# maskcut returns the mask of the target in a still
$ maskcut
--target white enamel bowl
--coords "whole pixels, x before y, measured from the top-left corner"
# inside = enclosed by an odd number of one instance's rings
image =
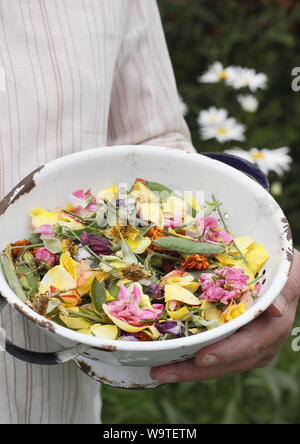
[[[0,248],[13,240],[27,238],[30,231],[28,211],[36,206],[51,209],[66,203],[71,192],[80,188],[92,188],[95,192],[116,183],[131,183],[137,177],[162,183],[175,190],[205,191],[205,196],[208,200],[213,193],[222,202],[229,216],[228,222],[232,230],[237,236],[248,235],[264,245],[270,254],[270,259],[266,266],[266,281],[261,296],[254,307],[238,318],[213,330],[193,336],[173,340],[153,342],[139,342],[104,340],[74,332],[49,321],[34,312],[17,298],[0,271],[0,291],[5,300],[33,322],[47,334],[52,336],[60,346],[68,349],[55,355],[40,354],[33,358],[26,351],[17,349],[11,344],[7,344],[7,351],[27,361],[31,360],[41,364],[52,364],[74,359],[81,369],[97,380],[112,385],[125,388],[149,388],[158,385],[149,375],[149,369],[154,366],[190,359],[202,348],[229,336],[264,312],[281,292],[288,278],[293,257],[293,248],[289,225],[281,209],[265,189],[245,174],[227,165],[203,156],[165,148],[145,146],[124,146],[120,147],[97,148],[61,158],[48,164],[30,175],[0,203]]]

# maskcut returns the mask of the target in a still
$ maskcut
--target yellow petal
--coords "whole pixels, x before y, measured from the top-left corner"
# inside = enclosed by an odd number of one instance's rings
[[[143,220],[148,221],[152,223],[161,228],[163,228],[164,224],[164,215],[159,204],[151,202],[146,202],[148,203],[143,203],[141,206],[141,217]]]
[[[200,287],[200,283],[194,282],[186,283],[188,282],[182,282],[177,284],[184,288],[191,292],[191,293],[195,293],[199,288]]]
[[[60,265],[65,268],[68,273],[75,279],[77,279],[77,269],[79,265],[79,263],[72,258],[69,252],[70,251],[65,251],[61,256],[60,261]]]
[[[105,304],[103,304],[103,309],[106,314],[113,322],[113,323],[121,329],[127,332],[132,333],[136,333],[146,329],[148,326],[146,325],[142,327],[136,327],[129,324],[125,322],[110,314],[109,307]]]
[[[172,236],[176,236],[178,237],[187,239],[194,240],[192,237],[188,236],[182,235],[178,233],[174,230],[170,228],[168,230],[169,234],[174,235]]]
[[[187,205],[185,201],[179,197],[175,196],[176,195],[171,195],[166,201],[163,205],[163,211],[166,217],[170,217],[171,218],[175,217],[183,218],[184,216],[187,212]]]
[[[243,236],[245,237],[239,237],[234,239],[235,243],[239,249],[242,253],[246,253],[247,252],[249,248],[253,243],[254,242],[252,238],[248,236]],[[229,250],[231,254],[235,254],[240,255],[234,245]]]
[[[236,259],[225,254],[219,254],[215,256],[218,261],[221,265],[228,266],[233,266],[238,268],[240,264],[242,264],[244,263],[242,259],[240,257]]]
[[[63,219],[59,218],[59,225],[68,229],[73,230],[79,230],[84,228],[84,225],[74,220],[70,220],[70,221]]]
[[[153,340],[158,340],[161,335],[161,334],[157,329],[155,326],[149,326],[148,328],[143,331]]]
[[[134,253],[139,254],[143,254],[147,248],[151,245],[151,239],[147,237],[144,237],[140,236],[141,237],[137,237],[135,240],[131,239],[127,239],[126,238],[127,242]]]
[[[110,202],[115,199],[117,192],[118,194],[118,187],[117,185],[113,185],[113,186],[100,191],[97,196],[97,200],[106,200]]]
[[[228,322],[240,316],[246,312],[246,308],[244,304],[241,303],[237,305],[234,302],[229,305],[229,306],[223,313],[221,317],[220,321],[224,323]]]
[[[212,305],[211,301],[203,300],[201,307],[204,311],[203,312],[204,318],[209,321],[219,321],[222,314],[222,311],[214,307],[208,309],[206,309]]]
[[[247,253],[246,257],[248,261],[248,267],[252,272],[255,277],[256,275],[259,271],[265,264],[269,258],[269,256],[266,250],[263,245],[257,243],[253,243],[249,249],[248,253]]]
[[[180,321],[184,322],[190,319],[190,313],[187,307],[185,306],[179,309],[180,310],[170,311],[167,307],[167,312],[170,319],[173,320]]]
[[[31,217],[32,224],[33,228],[37,228],[42,225],[54,225],[58,223],[59,218],[58,213],[45,210],[41,208],[35,208],[28,213]]]
[[[225,254],[219,254],[215,256],[218,261],[223,265],[228,266],[233,266],[239,269],[239,265],[244,263],[243,259],[241,259],[240,254],[236,248],[236,247],[232,246],[229,251],[230,254],[235,255],[238,257],[236,259]],[[237,246],[244,256],[246,257],[249,249],[253,244],[254,242],[252,238],[247,236],[243,237],[239,237],[234,239]]]
[[[135,197],[140,199],[143,202],[159,202],[159,196],[151,191],[143,182],[136,182],[133,187],[131,191],[131,195],[135,196]]]
[[[200,283],[199,282],[187,281],[183,280],[183,278],[179,276],[177,277],[172,277],[168,279],[167,279],[165,283],[168,284],[172,285],[175,284],[180,286],[184,288],[192,293],[194,293],[199,289],[200,285]]]
[[[182,287],[178,285],[166,285],[165,288],[165,300],[166,302],[173,301],[177,301],[190,305],[194,306],[198,306],[202,303],[201,302],[197,297],[193,295],[193,293]]]
[[[93,324],[82,318],[78,318],[61,315],[60,314],[60,318],[67,327],[75,330],[88,329]]]
[[[86,328],[78,330],[78,334],[79,333],[87,335],[91,335],[90,336],[92,335],[90,331],[90,328]]]
[[[91,287],[94,280],[96,278],[99,283],[103,282],[109,277],[109,273],[98,271],[91,270],[87,265],[88,264],[82,263],[84,264],[79,264],[79,266],[77,269],[78,276],[77,283],[77,289],[78,293],[82,296],[88,294],[90,294],[91,290]]]
[[[195,197],[194,193],[190,193],[190,192],[185,194],[185,200],[192,208],[198,212],[202,209],[201,208],[196,198]]]
[[[118,330],[117,326],[113,325],[108,325],[94,324],[90,329],[91,334],[99,338],[107,339],[111,339],[113,340],[117,338],[118,334]]]
[[[59,265],[49,270],[41,281],[39,290],[41,294],[49,291],[51,286],[55,287],[59,291],[65,291],[77,288],[76,287],[76,281],[63,267]]]

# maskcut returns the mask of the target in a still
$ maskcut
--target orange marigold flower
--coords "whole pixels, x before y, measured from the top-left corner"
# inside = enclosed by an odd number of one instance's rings
[[[146,235],[148,237],[152,240],[156,240],[162,237],[164,237],[163,231],[160,227],[156,226],[154,226],[150,228]]]
[[[33,244],[29,241],[27,240],[21,240],[10,244],[11,247],[15,247],[28,246]],[[17,249],[12,249],[12,253],[15,258],[16,258],[22,254],[24,250],[25,249],[19,248],[15,248]]]
[[[198,254],[195,254],[187,256],[187,258],[179,263],[180,268],[181,268],[185,270],[191,270],[195,269],[200,270],[205,270],[209,268],[209,263],[207,259],[204,255]]]
[[[136,337],[141,341],[150,341],[152,340],[150,336],[145,333],[145,332],[142,331],[137,333],[136,332],[135,337]]]
[[[156,226],[154,226],[150,228],[146,235],[148,237],[153,241],[162,238],[160,237],[164,237],[163,231],[160,227]],[[152,245],[148,248],[150,249],[157,252],[164,252],[165,250],[161,248],[154,245]]]

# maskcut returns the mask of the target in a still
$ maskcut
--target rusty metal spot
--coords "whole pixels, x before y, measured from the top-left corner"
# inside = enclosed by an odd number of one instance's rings
[[[44,168],[44,166],[41,166],[32,172],[26,177],[0,202],[0,215],[3,215],[5,213],[9,206],[16,202],[21,196],[27,194],[36,186],[34,178],[34,176]]]
[[[291,269],[294,261],[294,250],[291,248],[286,250],[286,256],[288,261],[289,261],[291,267]]]
[[[288,219],[285,217],[286,218],[282,218],[281,221],[283,225],[283,232],[286,237],[286,238],[290,243],[293,239],[292,232],[290,227]]]
[[[82,371],[88,375],[89,376],[93,378],[97,377],[96,376],[95,372],[92,369],[86,362],[80,360],[76,360],[76,362]]]
[[[13,304],[13,305],[16,310],[18,311],[27,318],[33,322],[37,324],[41,327],[46,329],[52,333],[56,334],[56,331],[54,327],[50,321],[44,320],[40,320],[38,319],[34,316],[27,313],[22,306],[21,306],[16,303]]]
[[[104,345],[101,347],[93,347],[93,349],[100,351],[109,352],[113,352],[117,351],[117,347],[112,345]]]

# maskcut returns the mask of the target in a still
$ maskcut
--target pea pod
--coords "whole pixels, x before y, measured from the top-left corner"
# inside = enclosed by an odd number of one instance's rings
[[[39,291],[40,277],[36,268],[36,263],[33,255],[28,251],[23,254],[22,259],[22,264],[17,264],[16,268],[16,272],[19,277],[20,274],[19,280],[24,290],[28,292],[31,302],[34,298],[34,297]]]
[[[23,264],[21,265],[17,265],[16,270],[17,276],[19,277],[19,281],[24,290],[27,292],[31,301],[33,300],[35,295],[39,292],[39,283],[35,277],[34,276],[32,271],[27,265]]]
[[[220,244],[206,243],[196,242],[189,239],[173,237],[172,235],[168,237],[163,237],[155,241],[154,240],[154,245],[164,249],[174,251],[185,254],[207,254],[211,255],[223,253],[227,250]]]
[[[3,254],[0,256],[0,260],[3,271],[8,283],[11,288],[20,299],[20,300],[24,302],[27,300],[26,295],[16,275],[15,270],[13,264],[11,260],[7,255]]]

